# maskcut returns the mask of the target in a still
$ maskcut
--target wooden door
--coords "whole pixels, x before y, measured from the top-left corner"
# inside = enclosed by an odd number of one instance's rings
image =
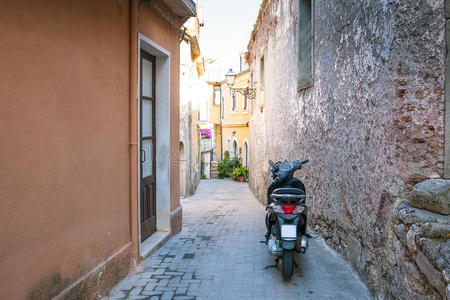
[[[141,241],[143,241],[156,231],[156,182],[155,173],[156,169],[155,160],[156,156],[155,125],[155,57],[142,50],[141,49],[140,74],[140,157],[141,191],[140,211],[141,217]]]

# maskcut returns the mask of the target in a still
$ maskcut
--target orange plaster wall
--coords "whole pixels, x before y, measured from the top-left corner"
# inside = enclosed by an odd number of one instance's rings
[[[90,0],[64,1],[43,0],[39,1],[3,1],[0,11],[0,137],[0,297],[6,299],[21,299],[40,289],[60,290],[103,261],[130,241],[129,111],[129,1]],[[175,143],[178,126],[173,126],[173,134]],[[178,112],[178,105],[173,105],[174,119]],[[173,101],[179,101],[174,90]]]
[[[147,3],[143,2],[140,8],[141,15],[138,19],[138,31],[165,49],[170,52],[170,82],[171,86],[170,93],[171,102],[170,115],[171,128],[170,129],[170,163],[171,161],[170,172],[171,189],[170,191],[171,211],[177,209],[180,205],[179,168],[179,95],[180,53],[179,32],[173,27],[151,7]]]

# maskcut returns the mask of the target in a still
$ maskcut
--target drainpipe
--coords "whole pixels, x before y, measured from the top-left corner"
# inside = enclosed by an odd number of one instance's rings
[[[138,141],[137,132],[137,86],[137,62],[138,58],[137,51],[138,51],[137,47],[138,43],[137,38],[137,0],[130,0],[130,19],[129,72],[129,102],[129,106],[130,130],[129,134],[130,138],[130,155],[129,159],[130,167],[130,225],[131,232],[130,233],[131,240],[134,246],[134,253],[135,259],[139,257],[138,249],[139,250],[138,210],[138,180],[137,176],[138,172],[137,165],[138,165],[137,156]]]
[[[222,93],[220,93],[220,113],[219,117],[220,121],[220,130],[221,146],[221,161],[223,161],[223,137],[222,120]],[[224,106],[224,101],[223,104]]]
[[[222,120],[220,120],[220,130],[221,146],[221,161],[223,161],[223,133],[222,124]]]

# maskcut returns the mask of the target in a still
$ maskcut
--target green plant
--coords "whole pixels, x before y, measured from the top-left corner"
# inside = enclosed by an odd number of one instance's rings
[[[239,159],[238,158],[234,158],[230,160],[229,160],[228,164],[230,168],[230,170],[235,170],[233,169],[237,168],[241,167],[241,163]]]
[[[218,176],[220,175],[224,177],[232,177],[233,171],[236,167],[237,168],[241,167],[241,164],[238,158],[229,159],[228,151],[226,151],[225,154],[225,159],[221,162],[218,164],[217,168],[218,172]]]
[[[219,179],[224,179],[226,177],[224,173],[218,173],[218,175],[217,175]]]
[[[234,169],[232,175],[234,177],[247,177],[248,171],[246,167],[238,167]]]
[[[218,172],[218,176],[221,175],[224,177],[229,177],[228,173],[229,174],[230,174],[232,169],[230,168],[228,164],[228,160],[223,160],[225,161],[219,162],[217,168]]]
[[[206,179],[207,178],[205,174],[201,174],[201,178],[200,176],[201,179]]]
[[[224,154],[224,160],[228,160],[230,158],[230,154],[229,151],[225,151]]]

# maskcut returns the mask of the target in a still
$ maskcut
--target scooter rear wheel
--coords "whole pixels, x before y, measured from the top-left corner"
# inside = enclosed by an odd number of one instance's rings
[[[294,268],[294,251],[292,250],[283,249],[282,260],[282,274],[285,279],[289,279],[292,277]]]

